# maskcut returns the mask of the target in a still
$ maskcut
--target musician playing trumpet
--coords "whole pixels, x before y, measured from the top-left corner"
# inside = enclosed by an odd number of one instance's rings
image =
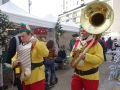
[[[18,47],[16,55],[12,58],[13,62],[12,63],[13,67],[16,67],[19,63],[21,75],[20,76],[22,82],[23,90],[44,90],[44,81],[45,77],[43,61],[43,57],[47,57],[49,53],[49,52],[45,44],[41,41],[39,41],[35,35],[32,35],[32,32],[29,26],[23,23],[22,22],[21,27],[19,33],[20,33],[20,37],[22,41],[22,42]],[[17,67],[16,72],[19,72],[19,70]]]
[[[79,58],[84,61],[84,65],[83,65],[79,62],[75,68],[75,70],[71,83],[71,90],[98,90],[99,82],[99,72],[98,68],[101,63],[102,63],[104,59],[103,58],[103,50],[101,46],[97,40],[95,40],[92,45],[88,51],[89,52],[84,53],[82,52],[80,53],[78,58]],[[92,35],[84,30],[82,26],[80,28],[80,38],[79,36],[76,40],[76,42],[71,53],[71,58],[74,58],[75,53],[76,55],[76,50],[80,49],[84,47],[86,48],[90,43],[93,39],[93,35]]]

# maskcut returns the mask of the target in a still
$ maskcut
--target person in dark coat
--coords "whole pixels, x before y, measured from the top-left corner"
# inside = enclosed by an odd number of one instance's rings
[[[13,56],[14,56],[16,52],[16,47],[17,49],[16,44],[17,44],[16,39],[14,36],[10,41],[8,47],[8,54],[7,63],[11,64],[11,60]],[[21,43],[21,40],[19,36],[18,37],[18,38]]]
[[[102,49],[104,46],[104,44],[102,40],[100,38],[99,40],[100,45],[101,43]]]
[[[104,61],[107,61],[106,56],[107,47],[107,43],[105,41],[104,37],[102,37],[103,45],[103,51],[104,57]]]
[[[78,37],[78,34],[74,34],[72,35],[73,39],[71,39],[69,45],[70,49],[70,53],[71,52],[74,45],[76,41],[76,37]]]
[[[108,50],[112,50],[112,45],[113,43],[110,36],[107,41],[107,48]]]
[[[12,58],[15,54],[16,53],[17,45],[18,44],[22,43],[21,42],[21,40],[18,34],[12,38],[9,43],[8,50],[7,62],[5,63],[11,64]],[[14,85],[17,85],[18,90],[23,90],[20,78],[19,78],[14,75],[15,77]],[[16,41],[16,39],[17,39],[17,40]],[[14,69],[13,68],[13,70],[14,70]]]
[[[58,57],[63,58],[61,59],[66,59],[66,55],[65,46],[66,45],[61,46],[60,50],[58,52]]]

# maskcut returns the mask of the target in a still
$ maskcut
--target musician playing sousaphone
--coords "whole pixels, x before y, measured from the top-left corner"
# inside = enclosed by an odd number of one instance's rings
[[[98,90],[99,82],[99,72],[98,68],[100,64],[104,61],[103,52],[103,51],[102,47],[98,41],[100,38],[103,32],[104,32],[109,29],[113,22],[114,18],[114,14],[113,10],[110,5],[102,1],[93,1],[89,3],[88,3],[84,9],[83,9],[81,14],[80,17],[80,21],[81,25],[80,30],[80,37],[78,37],[74,46],[71,53],[71,58],[70,65],[74,68],[75,68],[74,76],[73,76],[71,84],[71,90]]]
[[[104,58],[103,60],[103,51],[101,46],[98,41],[95,40],[91,46],[88,52],[84,53],[82,52],[79,54],[79,58],[84,61],[84,65],[83,65],[80,63],[79,62],[77,66],[76,66],[74,75],[72,79],[71,86],[71,90],[98,90],[99,80],[99,74],[98,69],[99,65],[103,62]],[[77,37],[76,42],[74,46],[72,51],[71,55],[73,58],[76,53],[77,49],[83,48],[83,47],[85,48],[90,44],[93,39],[93,35],[92,35],[84,30],[82,26],[80,28],[80,37]]]
[[[46,46],[43,42],[38,40],[35,35],[33,37],[32,32],[29,26],[23,23],[22,22],[21,27],[19,33],[20,33],[20,37],[22,41],[22,43],[18,46],[16,54],[12,59],[13,60],[12,64],[14,68],[15,67],[17,66],[16,71],[17,74],[19,72],[18,65],[20,68],[20,72],[21,72],[20,76],[22,83],[23,89],[26,90],[44,90],[44,81],[45,75],[44,71],[43,58],[44,57],[48,56],[49,52]]]

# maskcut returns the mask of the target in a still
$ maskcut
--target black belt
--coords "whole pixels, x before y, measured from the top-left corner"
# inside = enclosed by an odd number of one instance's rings
[[[98,67],[94,68],[93,68],[89,70],[85,71],[83,71],[76,69],[75,70],[76,73],[82,76],[87,75],[93,74],[97,72],[98,71]]]
[[[35,70],[34,69],[43,65],[43,62],[39,62],[41,63],[31,63],[31,70]]]

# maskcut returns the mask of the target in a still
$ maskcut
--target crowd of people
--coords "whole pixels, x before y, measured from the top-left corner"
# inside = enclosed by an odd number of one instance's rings
[[[102,37],[99,41],[99,42],[101,45],[103,49],[104,59],[104,61],[107,61],[106,56],[107,52],[113,51],[116,50],[117,44],[118,39],[116,38],[115,38],[112,40],[110,36],[106,41],[104,37]],[[110,60],[113,60],[114,56],[114,54],[112,54],[112,59]]]

